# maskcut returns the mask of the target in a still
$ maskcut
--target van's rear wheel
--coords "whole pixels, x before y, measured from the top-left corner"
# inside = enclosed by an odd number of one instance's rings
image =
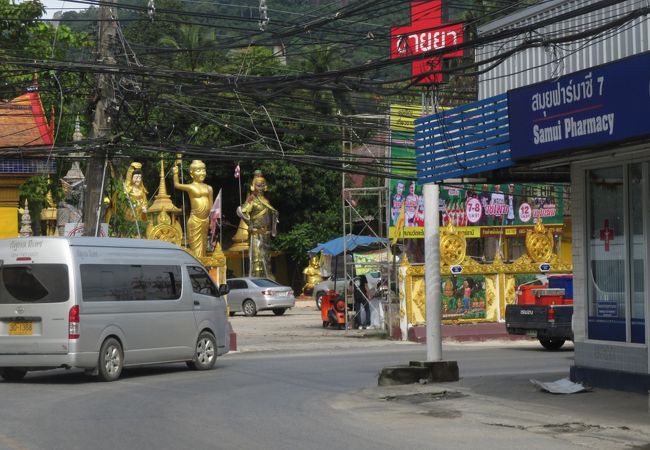
[[[550,350],[557,350],[561,348],[564,344],[565,343],[565,339],[561,339],[555,338],[556,339],[548,338],[539,338],[540,343],[545,349]]]
[[[100,350],[98,366],[98,375],[101,380],[108,382],[117,380],[120,376],[123,368],[123,350],[119,342],[114,338],[108,338],[103,343]]]
[[[204,331],[198,337],[195,349],[193,360],[187,362],[187,366],[195,370],[207,370],[212,368],[215,364],[217,356],[216,351],[216,341],[214,337],[211,333]]]
[[[28,370],[16,368],[4,368],[0,370],[0,377],[7,381],[18,381],[22,380],[25,376]]]

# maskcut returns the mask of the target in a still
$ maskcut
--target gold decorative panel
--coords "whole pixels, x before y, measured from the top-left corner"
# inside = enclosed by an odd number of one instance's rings
[[[441,292],[443,322],[461,323],[466,322],[492,322],[505,318],[505,306],[516,301],[516,274],[540,274],[540,263],[548,263],[550,267],[549,273],[572,273],[572,264],[562,262],[558,254],[554,253],[554,243],[553,236],[538,219],[533,230],[528,231],[526,237],[526,247],[527,253],[511,263],[504,262],[499,252],[491,263],[480,263],[466,255],[466,239],[451,225],[441,228],[440,237],[440,256]],[[424,275],[425,269],[423,265],[412,266],[406,258],[402,263],[404,275],[401,308],[402,317],[406,315],[409,326],[424,324],[426,319],[425,308],[425,292]],[[452,276],[451,266],[460,266],[462,272]],[[480,289],[474,289],[464,283],[464,279],[479,285]]]

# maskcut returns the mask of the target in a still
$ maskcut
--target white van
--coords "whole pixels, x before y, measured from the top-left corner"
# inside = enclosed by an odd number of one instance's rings
[[[229,344],[225,295],[229,289],[224,285],[218,290],[202,264],[181,248],[165,242],[152,240],[83,237],[71,238],[45,237],[31,237],[0,240],[0,375],[6,380],[21,380],[29,370],[60,368],[81,368],[105,381],[117,380],[125,367],[157,363],[185,361],[192,369],[205,370],[213,367],[217,356],[228,352]]]

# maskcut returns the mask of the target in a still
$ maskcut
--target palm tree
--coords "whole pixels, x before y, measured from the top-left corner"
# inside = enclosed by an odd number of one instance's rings
[[[204,63],[208,61],[206,53],[210,53],[216,49],[216,36],[214,31],[198,25],[188,25],[184,24],[179,26],[178,38],[168,35],[162,37],[158,40],[160,45],[173,48],[179,51],[180,59],[180,65],[193,71],[195,71]]]
[[[307,57],[305,68],[306,70],[315,74],[323,73],[340,68],[342,64],[342,60],[338,48],[332,45],[315,45]],[[351,103],[348,92],[343,89],[332,89],[331,92],[338,110],[344,115],[354,114],[355,110]],[[322,93],[318,91],[312,91],[312,99],[317,110],[324,114],[331,114],[331,106],[323,97]]]

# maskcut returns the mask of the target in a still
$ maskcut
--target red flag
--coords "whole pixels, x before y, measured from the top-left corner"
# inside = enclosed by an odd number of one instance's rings
[[[210,211],[210,239],[209,243],[211,249],[213,249],[217,239],[217,226],[220,225],[222,216],[221,212],[222,206],[222,190],[220,189]]]
[[[238,163],[235,169],[234,178],[239,179],[240,175],[240,167]]]

